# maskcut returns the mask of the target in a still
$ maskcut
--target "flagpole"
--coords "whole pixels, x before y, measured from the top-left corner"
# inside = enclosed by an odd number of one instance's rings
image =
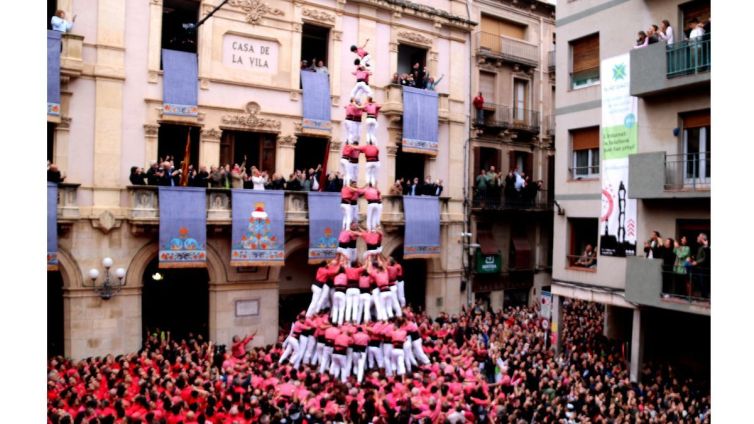
[[[188,182],[188,173],[190,157],[190,140],[191,142],[190,134],[191,128],[189,125],[187,132],[187,139],[186,141],[184,155],[182,168],[180,185],[186,187]]]

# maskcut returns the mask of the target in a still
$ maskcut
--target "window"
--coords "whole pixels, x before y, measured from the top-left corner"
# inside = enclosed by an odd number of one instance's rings
[[[593,127],[589,128],[572,130],[570,132],[572,144],[572,155],[571,178],[575,179],[594,178],[599,175],[599,148],[600,136],[599,127]]]
[[[517,170],[521,173],[526,174],[523,176],[533,176],[533,155],[528,152],[511,150],[508,152],[509,156],[509,170]]]
[[[261,171],[267,171],[270,176],[275,172],[275,155],[276,144],[274,135],[263,133],[259,133],[243,131],[233,131],[223,130],[220,145],[220,165],[231,164],[229,165],[237,164],[241,165],[244,161],[244,156],[246,167],[256,166]]]
[[[302,27],[301,60],[306,60],[309,66],[317,66],[317,61],[322,60],[324,65],[328,67],[328,47],[329,29],[306,23]]]
[[[297,170],[301,170],[316,169],[318,165],[324,165],[324,160],[327,153],[328,141],[326,138],[311,137],[304,137],[298,136],[295,147],[294,160],[294,168]]]
[[[427,49],[404,44],[399,44],[398,49],[398,68],[396,72],[400,74],[411,73],[414,64],[419,63],[421,69],[426,63]]]
[[[396,155],[396,164],[395,175],[396,179],[402,178],[407,182],[411,182],[414,178],[418,178],[419,182],[423,182],[424,178],[426,155],[415,153],[403,152],[402,147],[400,147]]]
[[[514,121],[520,121],[525,123],[530,122],[527,115],[528,97],[528,81],[526,80],[515,78],[514,81],[514,98],[513,117]]]
[[[710,18],[711,8],[709,0],[699,0],[697,1],[693,1],[680,5],[682,20],[682,26],[681,30],[684,34],[686,39],[688,39],[692,28],[691,23],[692,19],[696,18],[701,23],[705,24],[705,30],[707,33],[707,24]],[[678,30],[674,28],[676,32],[676,38],[678,38]]]
[[[597,244],[598,222],[598,218],[568,218],[569,244],[569,252],[566,263],[568,267],[585,268],[583,269],[595,268],[597,265],[597,254],[598,248]]]
[[[495,88],[495,83],[496,75],[495,73],[480,71],[479,78],[479,90],[482,94],[485,100],[485,103],[496,103]]]
[[[162,38],[162,48],[167,49],[196,53],[197,51],[197,32],[184,29],[184,24],[195,23],[198,21],[200,1],[194,0],[164,0],[163,7]]]
[[[572,64],[571,71],[571,88],[574,89],[586,87],[599,83],[600,75],[600,65],[599,34],[594,34],[570,42]]]
[[[710,110],[690,113],[683,116],[683,161],[685,165],[684,180],[684,185],[709,185],[711,176],[711,129]]]
[[[167,160],[169,155],[174,162],[174,165],[178,168],[186,156],[186,147],[187,137],[190,133],[189,152],[190,157],[188,162],[196,168],[199,163],[199,127],[195,126],[168,124],[160,124],[158,131],[158,157],[152,159],[157,160]]]
[[[52,29],[51,22],[51,18],[56,15],[55,14],[57,10],[57,0],[48,0],[47,3],[47,29],[50,30]],[[66,16],[67,21],[68,20],[69,20],[73,17]]]
[[[513,22],[482,15],[480,38],[480,48],[487,49],[493,52],[501,52],[502,48],[502,37],[506,37],[521,40],[525,40],[526,26]]]
[[[474,166],[475,178],[480,170],[484,169],[485,171],[490,170],[490,166],[494,166],[496,171],[500,172],[501,169],[500,164],[500,157],[501,151],[498,149],[483,147],[474,147],[473,153],[474,155]]]

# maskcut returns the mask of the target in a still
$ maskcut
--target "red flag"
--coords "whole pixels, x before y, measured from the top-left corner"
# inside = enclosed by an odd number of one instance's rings
[[[182,169],[180,184],[182,186],[187,186],[188,182],[188,177],[189,177],[188,173],[190,158],[190,140],[191,142],[190,135],[191,127],[188,127],[187,136],[187,142],[186,140],[184,155]]]
[[[328,140],[325,147],[325,152],[324,157],[322,163],[322,167],[319,180],[319,191],[325,192],[326,184],[328,180],[327,171],[328,160],[329,156],[330,144],[330,140]]]

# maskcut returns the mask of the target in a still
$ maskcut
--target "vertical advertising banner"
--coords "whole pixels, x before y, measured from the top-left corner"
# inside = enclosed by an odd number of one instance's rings
[[[630,58],[629,53],[603,60],[601,64],[602,118],[601,129],[601,200],[602,208],[600,216],[600,255],[622,257],[636,255],[636,199],[628,199],[628,156],[638,152],[637,141],[638,136],[637,119],[637,98],[630,96]]]

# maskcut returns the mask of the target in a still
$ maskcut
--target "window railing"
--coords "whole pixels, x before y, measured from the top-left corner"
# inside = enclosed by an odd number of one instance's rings
[[[480,32],[477,35],[478,52],[490,56],[530,65],[537,65],[539,62],[539,46],[525,41],[492,33]]]
[[[673,269],[663,269],[662,274],[662,282],[661,295],[663,299],[679,300],[691,303],[696,302],[709,302],[710,298],[710,270],[697,268],[690,266],[678,265],[671,268]]]
[[[597,257],[596,252],[590,257],[586,257],[582,254],[576,255],[566,255],[566,266],[570,268],[582,268],[586,270],[589,269],[595,269],[597,266]]]
[[[500,186],[488,187],[484,190],[475,189],[473,198],[472,207],[480,209],[489,210],[520,209],[529,209],[546,210],[551,208],[553,204],[547,190],[537,189],[536,191],[523,188],[519,191],[512,189],[507,190]]]
[[[667,78],[670,78],[704,72],[709,72],[711,68],[711,38],[709,33],[700,37],[688,40],[680,41],[668,46],[666,51],[667,65]]]
[[[575,180],[588,179],[593,179],[599,177],[599,165],[595,165],[593,166],[581,166],[569,168],[569,172],[571,173],[571,178]]]
[[[711,152],[707,152],[670,155],[666,155],[665,160],[665,190],[709,190],[711,187]]]
[[[595,68],[577,72],[573,72],[570,74],[571,84],[571,88],[575,89],[588,87],[599,83],[600,79],[600,68]]]
[[[475,125],[479,127],[518,129],[537,133],[540,129],[540,116],[538,111],[517,107],[502,105],[491,103],[484,103],[482,114],[475,110]]]

